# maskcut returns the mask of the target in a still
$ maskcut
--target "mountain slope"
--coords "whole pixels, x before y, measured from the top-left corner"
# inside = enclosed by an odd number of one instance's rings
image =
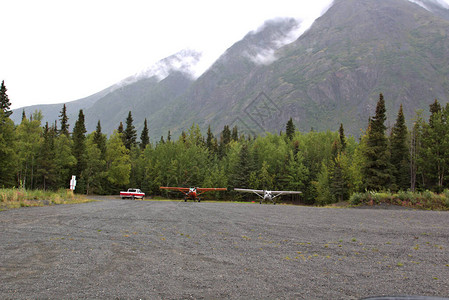
[[[286,123],[291,116],[301,131],[307,131],[311,128],[318,130],[337,130],[341,121],[349,134],[360,135],[360,130],[366,128],[368,117],[373,114],[379,93],[384,93],[391,125],[400,106],[403,103],[407,118],[413,117],[415,109],[428,109],[428,105],[436,98],[445,103],[449,98],[449,22],[411,2],[398,0],[338,0],[309,30],[293,43],[280,49],[275,53],[279,59],[268,65],[257,65],[249,67],[245,76],[236,76],[237,83],[230,85],[224,84],[229,69],[234,70],[230,64],[222,65],[218,62],[195,83],[195,90],[203,93],[190,93],[187,97],[195,107],[201,108],[194,117],[186,120],[185,126],[196,120],[212,120],[218,128],[236,122],[247,127],[254,132],[283,130]],[[208,87],[212,82],[219,82],[212,88]]]

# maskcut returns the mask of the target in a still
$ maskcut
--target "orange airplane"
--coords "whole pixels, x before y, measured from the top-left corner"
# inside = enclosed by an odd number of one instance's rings
[[[176,190],[181,192],[185,194],[184,199],[185,203],[188,199],[195,201],[196,199],[199,203],[202,200],[199,196],[206,192],[213,191],[225,191],[228,189],[226,188],[199,188],[193,187],[193,188],[173,187],[160,187],[160,189],[172,190]]]

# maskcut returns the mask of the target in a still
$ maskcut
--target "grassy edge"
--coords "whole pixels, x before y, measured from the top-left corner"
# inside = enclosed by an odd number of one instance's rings
[[[97,200],[90,199],[84,195],[75,195],[72,191],[63,189],[56,191],[29,190],[19,189],[0,189],[0,211],[25,207],[40,207],[63,204],[76,204],[92,202]]]

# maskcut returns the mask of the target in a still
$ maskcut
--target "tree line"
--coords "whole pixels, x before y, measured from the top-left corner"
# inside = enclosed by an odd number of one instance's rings
[[[28,117],[23,111],[21,124],[15,126],[10,117],[10,104],[3,81],[0,92],[1,107],[0,117],[0,187],[19,187],[27,189],[51,189],[67,188],[72,174],[77,176],[76,193],[116,194],[121,189],[132,187],[140,188],[149,195],[167,195],[158,186],[238,187],[242,188],[302,191],[301,202],[322,205],[348,199],[353,192],[369,191],[429,190],[440,192],[449,187],[445,179],[448,174],[449,152],[449,126],[448,122],[449,106],[442,107],[436,99],[430,107],[430,119],[424,120],[422,111],[417,112],[410,130],[406,126],[402,105],[399,110],[394,125],[391,129],[386,128],[386,110],[383,95],[379,95],[375,115],[369,119],[366,130],[359,140],[345,135],[343,124],[334,132],[298,132],[291,118],[286,124],[285,133],[248,136],[240,134],[237,127],[230,128],[227,124],[218,135],[214,135],[210,126],[204,135],[195,123],[174,141],[170,133],[156,142],[151,142],[146,121],[138,139],[131,111],[125,121],[109,137],[102,132],[100,120],[94,132],[87,134],[84,122],[84,113],[81,109],[74,127],[70,131],[65,104],[60,111],[59,119],[52,124],[42,124],[42,115],[38,110]],[[214,197],[225,198],[249,197],[230,193],[217,193]]]

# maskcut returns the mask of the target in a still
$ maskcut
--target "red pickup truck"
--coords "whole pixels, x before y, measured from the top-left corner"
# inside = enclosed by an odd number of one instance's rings
[[[144,194],[140,189],[138,189],[131,188],[126,191],[121,191],[120,193],[120,197],[123,199],[127,198],[136,199],[141,199],[143,200],[145,196],[145,192]]]

